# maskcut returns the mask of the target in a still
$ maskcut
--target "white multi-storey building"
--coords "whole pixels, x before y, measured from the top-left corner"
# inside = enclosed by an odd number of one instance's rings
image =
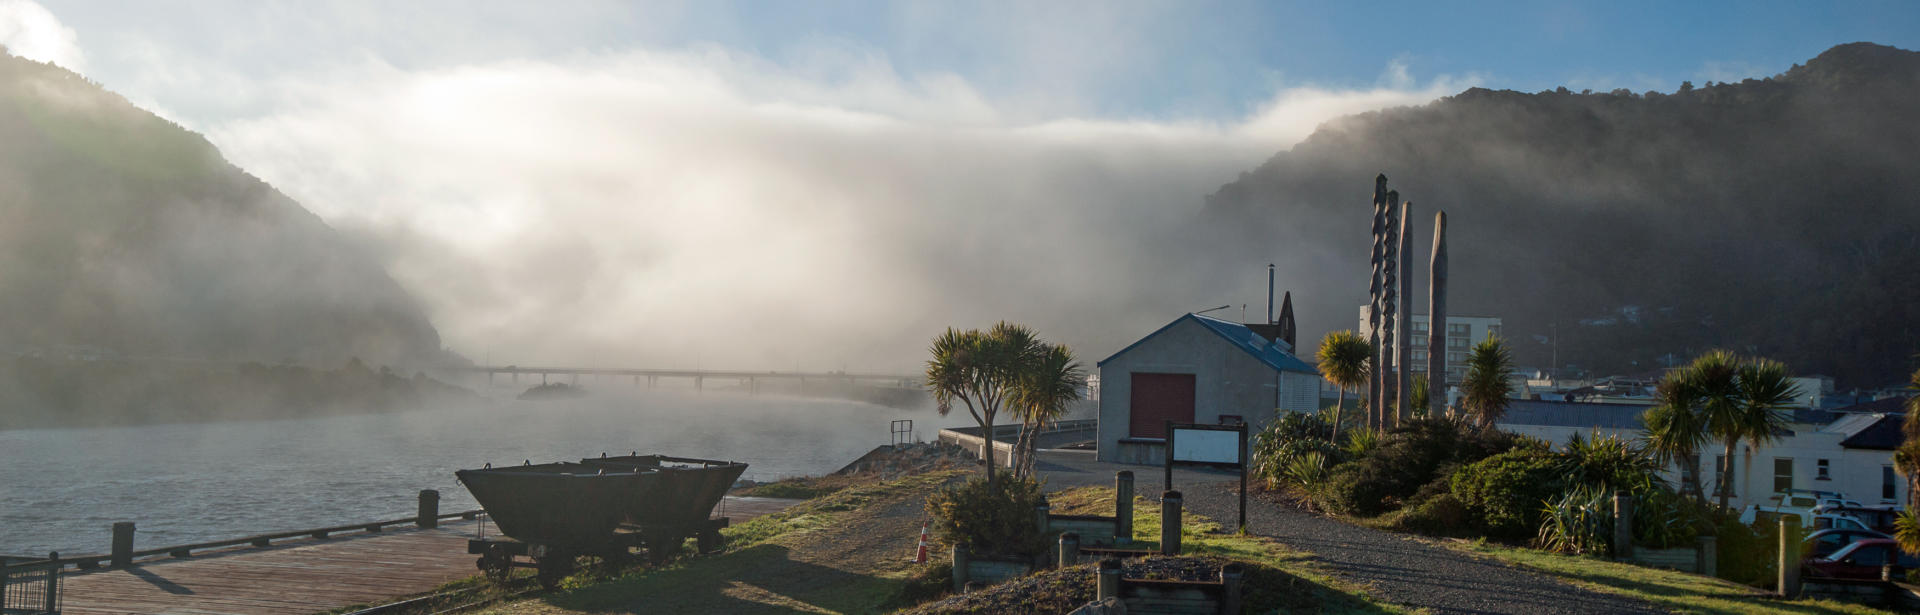
[[[1458,315],[1448,314],[1446,321],[1446,344],[1447,384],[1460,384],[1464,377],[1465,365],[1473,345],[1486,339],[1488,335],[1501,335],[1502,319],[1498,317]],[[1410,325],[1412,330],[1411,371],[1416,374],[1424,374],[1427,370],[1429,325],[1425,314],[1412,314]],[[1371,306],[1362,305],[1359,314],[1359,325],[1356,330],[1362,338],[1371,340],[1369,321]],[[1402,334],[1396,330],[1396,336]]]

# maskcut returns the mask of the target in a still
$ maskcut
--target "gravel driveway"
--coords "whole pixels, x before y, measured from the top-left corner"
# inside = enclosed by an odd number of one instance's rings
[[[1499,562],[1424,543],[1395,533],[1363,528],[1255,498],[1248,500],[1248,531],[1312,553],[1318,562],[1345,580],[1370,586],[1376,598],[1437,613],[1554,614],[1619,613],[1667,613],[1664,609],[1636,600],[1575,587],[1552,577],[1509,567]],[[1237,520],[1237,482],[1181,485],[1187,508],[1229,526]],[[1157,489],[1149,497],[1158,499]]]

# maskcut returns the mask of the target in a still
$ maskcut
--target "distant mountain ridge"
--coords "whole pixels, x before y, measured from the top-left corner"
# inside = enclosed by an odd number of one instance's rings
[[[206,139],[144,110],[68,70],[0,53],[0,354],[95,354],[219,361],[294,362],[338,367],[355,356],[370,365],[417,366],[446,360],[439,336],[415,300],[374,261],[317,217],[274,188],[227,162]]]
[[[1837,46],[1772,78],[1682,87],[1674,93],[1512,92],[1476,88],[1426,105],[1365,113],[1336,120],[1208,197],[1200,229],[1240,248],[1248,259],[1274,253],[1316,255],[1322,293],[1297,293],[1304,341],[1329,329],[1353,328],[1366,290],[1371,179],[1383,171],[1415,206],[1417,312],[1425,312],[1426,259],[1434,210],[1448,211],[1452,312],[1503,316],[1523,364],[1548,367],[1556,333],[1560,361],[1601,373],[1645,371],[1715,346],[1781,358],[1798,372],[1836,376],[1844,387],[1881,387],[1912,371],[1920,342],[1920,157],[1920,53],[1866,43]]]

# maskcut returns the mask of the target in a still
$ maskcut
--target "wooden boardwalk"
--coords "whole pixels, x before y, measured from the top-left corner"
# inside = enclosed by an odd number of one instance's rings
[[[331,538],[293,541],[262,548],[241,548],[201,553],[186,558],[145,560],[128,569],[69,572],[63,576],[63,612],[72,615],[178,614],[182,615],[295,614],[316,613],[358,604],[373,604],[428,591],[444,583],[476,574],[475,557],[466,553],[466,541],[474,536],[481,522],[453,520],[433,529],[391,529],[384,532],[339,534]],[[727,498],[724,515],[736,522],[784,509],[797,501],[765,498]],[[498,533],[491,525],[485,528],[489,537]]]

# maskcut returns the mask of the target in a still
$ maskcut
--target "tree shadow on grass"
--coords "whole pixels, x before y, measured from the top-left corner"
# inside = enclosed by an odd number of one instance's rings
[[[716,557],[696,559],[674,567],[638,573],[628,577],[547,596],[541,600],[553,606],[572,611],[627,613],[774,613],[875,612],[902,585],[901,581],[860,574],[791,558],[789,547],[764,544]]]

